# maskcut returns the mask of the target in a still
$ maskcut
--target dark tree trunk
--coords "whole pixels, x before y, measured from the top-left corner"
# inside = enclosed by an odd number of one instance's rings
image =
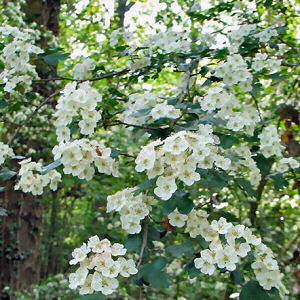
[[[37,197],[14,190],[15,180],[8,180],[10,181],[0,182],[0,186],[5,187],[5,191],[0,193],[0,200],[4,209],[8,212],[2,219],[0,246],[0,299],[7,299],[3,292],[3,287],[8,285],[15,290],[21,289],[35,283],[39,282],[40,278],[42,261],[41,252],[41,232],[43,204],[42,200],[42,196]],[[59,31],[59,22],[60,0],[28,0],[23,9],[26,15],[26,22],[30,23],[35,22],[40,25],[44,25],[47,30],[52,31],[54,35],[58,35]],[[33,87],[34,91],[39,92],[42,96],[46,97],[53,93],[54,87],[50,82],[47,87],[44,85],[37,85]],[[53,76],[57,73],[55,68],[46,74],[43,70],[43,67],[37,66],[37,72],[41,78],[47,78],[48,75]],[[47,41],[43,36],[39,42],[39,46],[45,49],[47,48]]]

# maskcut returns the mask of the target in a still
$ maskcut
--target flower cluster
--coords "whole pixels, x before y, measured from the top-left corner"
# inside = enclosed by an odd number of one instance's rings
[[[46,187],[50,182],[50,189],[56,191],[58,183],[61,179],[61,174],[56,171],[57,170],[52,170],[47,173],[43,175],[38,172],[42,172],[42,165],[40,162],[36,163],[31,161],[31,158],[24,160],[20,162],[21,167],[18,173],[21,177],[18,183],[15,187],[16,190],[19,189],[26,193],[31,193],[34,195],[42,195],[44,187]]]
[[[289,170],[289,167],[293,169],[295,169],[299,168],[300,164],[298,161],[291,157],[287,158],[284,158],[280,159],[278,163],[277,170],[280,172],[285,172]]]
[[[237,171],[241,171],[244,167],[248,168],[250,172],[250,176],[249,180],[250,182],[253,186],[257,186],[259,183],[261,179],[260,169],[257,166],[256,161],[251,157],[254,156],[251,152],[249,146],[245,143],[243,143],[228,150],[228,154],[236,155],[240,156],[238,161],[233,161],[232,159],[231,166],[230,170],[234,172]]]
[[[157,201],[151,196],[146,195],[141,193],[137,195],[134,194],[135,188],[128,188],[107,197],[107,212],[115,211],[119,212],[120,216],[121,224],[123,229],[130,234],[140,233],[141,229],[140,220],[144,219],[148,215],[152,208],[152,205],[156,204]]]
[[[248,25],[242,25],[236,30],[229,32],[228,36],[232,45],[236,47],[237,47],[243,43],[246,37],[256,29],[256,25],[252,24]]]
[[[164,103],[157,103],[158,95],[150,92],[142,95],[136,93],[129,96],[129,100],[124,106],[125,109],[123,113],[119,115],[120,120],[127,123],[132,124],[145,124],[143,123],[154,121],[161,118],[167,118],[174,119],[178,118],[181,114],[180,110],[175,108],[171,105]],[[143,114],[144,113],[139,114],[139,112],[143,112],[144,111],[147,113]]]
[[[255,34],[254,37],[258,38],[260,42],[267,42],[274,36],[278,36],[277,30],[275,29],[269,28],[267,28]]]
[[[91,75],[91,71],[95,68],[95,64],[93,59],[87,58],[81,63],[79,63],[73,68],[74,76],[75,79],[82,80]]]
[[[216,116],[222,119],[227,121],[227,128],[233,131],[239,131],[243,129],[249,134],[252,134],[255,128],[255,126],[259,120],[259,116],[257,110],[253,106],[249,105],[242,105],[236,97],[232,94],[227,92],[223,86],[219,85],[211,87],[207,91],[207,95],[200,101],[201,109],[205,111],[210,112],[217,110]]]
[[[151,53],[154,49],[159,48],[164,51],[168,53],[173,52],[177,52],[177,51],[181,52],[186,51],[190,49],[190,43],[187,39],[187,34],[170,30],[167,30],[169,31],[159,33],[154,35],[151,35],[142,45],[142,47],[149,47]]]
[[[69,288],[74,289],[80,287],[79,292],[81,294],[91,294],[95,291],[99,291],[103,294],[106,295],[112,294],[118,287],[119,283],[117,279],[119,275],[126,278],[137,273],[138,271],[133,260],[131,259],[127,260],[123,257],[126,253],[126,250],[122,244],[116,243],[113,244],[107,239],[100,240],[98,236],[89,237],[88,244],[84,243],[80,248],[76,248],[72,253],[73,258],[70,262],[71,266],[80,263],[80,266],[75,273],[71,273],[69,277]],[[113,259],[119,255],[118,259]],[[94,271],[93,274],[89,272]]]
[[[281,142],[280,138],[279,136],[275,125],[271,124],[271,125],[264,127],[261,134],[258,136],[260,140],[260,148],[262,152],[263,155],[268,158],[274,155],[279,156],[280,158],[283,147],[280,142]]]
[[[0,59],[4,64],[5,68],[1,74],[0,79],[4,81],[5,85],[4,90],[10,93],[20,82],[27,90],[31,85],[33,78],[38,78],[36,71],[34,66],[30,64],[30,54],[38,54],[43,52],[42,49],[34,45],[35,39],[37,34],[35,31],[28,29],[21,29],[7,25],[0,28],[0,34],[7,37],[12,38],[6,45],[3,49],[1,54]]]
[[[200,181],[200,175],[196,171],[197,168],[206,169],[211,169],[214,165],[225,170],[229,169],[232,160],[217,153],[219,148],[215,145],[220,142],[217,137],[212,134],[213,130],[211,125],[203,125],[201,124],[198,131],[194,132],[182,131],[178,132],[162,141],[158,140],[150,143],[142,148],[136,159],[136,170],[139,172],[146,171],[149,179],[159,176],[156,181],[156,187],[153,192],[163,200],[168,200],[177,189],[176,181],[177,177],[187,185],[190,186],[196,181]]]
[[[7,145],[2,142],[0,142],[0,165],[3,164],[6,158],[14,155],[13,149],[12,149]]]
[[[55,124],[56,129],[57,139],[59,142],[66,141],[70,141],[70,130],[67,126],[72,122],[72,118],[77,115],[78,110],[82,118],[82,119],[78,124],[80,128],[80,133],[85,135],[89,135],[93,134],[97,123],[101,118],[100,112],[96,110],[97,103],[102,101],[102,97],[95,88],[94,88],[87,82],[82,83],[77,86],[77,82],[73,82],[67,84],[62,92],[62,96],[60,97],[56,106],[57,111],[54,115],[56,118]]]
[[[224,84],[230,86],[238,84],[241,89],[246,92],[252,90],[252,84],[251,86],[253,76],[250,72],[247,67],[247,63],[240,54],[233,54],[227,58],[227,62],[219,64],[216,68],[215,75],[223,79]]]
[[[205,274],[212,275],[217,267],[221,269],[225,268],[230,271],[236,270],[236,266],[240,259],[246,257],[251,250],[251,245],[254,249],[254,255],[256,260],[252,265],[254,272],[259,283],[264,289],[269,290],[273,287],[278,288],[283,295],[287,292],[281,281],[281,275],[276,261],[272,252],[267,246],[262,243],[260,238],[255,236],[249,228],[242,225],[234,225],[222,217],[218,220],[214,220],[210,223],[208,220],[208,215],[205,211],[193,209],[188,215],[180,214],[177,210],[169,214],[170,224],[177,227],[182,227],[186,225],[185,232],[189,233],[192,238],[196,238],[200,234],[209,244],[208,249],[202,250],[199,257],[194,259],[195,267]]]
[[[90,141],[87,139],[82,139],[69,142],[62,142],[58,145],[53,148],[53,152],[55,160],[60,160],[64,167],[63,172],[66,174],[71,174],[81,179],[91,180],[93,177],[95,172],[94,163],[97,168],[99,173],[103,173],[108,175],[119,176],[118,170],[118,166],[117,161],[110,157],[111,153],[111,149],[104,146],[104,142],[99,142],[95,140]]]

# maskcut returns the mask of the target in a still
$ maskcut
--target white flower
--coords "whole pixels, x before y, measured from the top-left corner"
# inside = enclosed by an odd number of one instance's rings
[[[216,251],[216,261],[218,265],[219,268],[227,268],[227,270],[231,271],[235,270],[236,266],[236,264],[238,261],[238,257],[236,253],[234,248],[228,245],[227,245],[222,249],[220,249]]]
[[[105,265],[103,267],[101,271],[103,276],[113,278],[117,277],[119,273],[121,267],[119,263],[118,262],[111,259],[109,259],[105,261]]]
[[[201,270],[201,272],[205,274],[212,275],[215,269],[214,260],[213,256],[212,255],[212,251],[208,250],[205,250],[201,251],[201,257],[194,260],[194,263],[196,268]]]
[[[102,279],[102,287],[101,291],[104,295],[108,295],[111,294],[118,288],[119,284],[118,280],[114,278],[106,277],[103,276]]]
[[[167,177],[159,176],[156,182],[157,187],[154,189],[154,193],[163,200],[167,200],[171,198],[172,194],[177,190],[177,185],[176,187],[175,179],[171,177]]]
[[[176,208],[173,212],[168,215],[169,221],[169,223],[173,226],[179,227],[179,228],[184,226],[186,221],[188,218],[188,216],[183,214],[179,213],[177,209]]]
[[[114,256],[121,256],[125,255],[127,250],[123,245],[118,243],[114,243],[111,248],[111,254]]]
[[[243,233],[243,237],[244,237],[247,243],[252,244],[255,246],[257,246],[261,243],[261,239],[252,234],[252,230],[251,232],[250,228],[246,228]]]
[[[102,291],[103,286],[102,285],[102,278],[103,278],[101,274],[98,272],[94,272],[92,279],[91,286],[92,289],[96,291]]]
[[[221,217],[218,221],[214,220],[212,221],[211,225],[212,229],[216,231],[220,234],[226,234],[228,231],[233,225],[230,223],[228,223],[224,217]]]
[[[118,260],[121,267],[120,268],[120,275],[124,277],[128,277],[137,273],[138,271],[136,267],[135,262],[131,259],[127,260],[122,257],[118,258]]]
[[[135,169],[139,172],[141,172],[145,170],[149,170],[153,168],[155,161],[156,156],[155,153],[154,147],[145,146],[142,150],[141,150],[135,161],[136,165],[136,167]]]
[[[89,247],[87,247],[86,243],[82,243],[84,244],[79,248],[74,249],[72,253],[73,258],[70,262],[71,265],[76,264],[79,262],[84,260],[87,256],[87,255],[90,251]]]
[[[75,273],[71,273],[69,277],[69,286],[71,289],[75,289],[79,286],[84,284],[85,281],[88,274],[88,269],[84,267],[79,267]]]
[[[109,240],[108,239],[104,239],[100,241],[98,236],[96,235],[91,237],[90,236],[88,243],[88,247],[91,248],[92,252],[96,253],[109,252],[110,252],[110,245],[111,245]]]

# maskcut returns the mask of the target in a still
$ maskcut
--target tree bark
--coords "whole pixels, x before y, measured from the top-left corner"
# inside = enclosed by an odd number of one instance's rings
[[[41,271],[41,232],[43,204],[42,197],[35,197],[31,194],[27,194],[14,190],[16,180],[8,180],[10,181],[0,182],[0,186],[5,187],[5,191],[0,193],[0,200],[4,209],[7,211],[7,216],[2,217],[0,244],[0,299],[10,299],[3,291],[3,288],[8,285],[15,290],[18,290],[39,282]],[[53,35],[58,35],[59,31],[59,22],[60,0],[27,0],[27,4],[22,8],[26,15],[26,22],[30,23],[35,22],[39,25],[44,25],[47,30],[52,31]],[[33,90],[46,97],[53,93],[54,86],[45,88],[45,84],[33,86]],[[48,74],[44,74],[42,66],[37,66],[37,72],[41,78],[47,78]],[[38,46],[47,49],[47,40],[42,36]],[[56,75],[56,69],[51,70],[51,76]],[[27,144],[31,141],[25,141]]]

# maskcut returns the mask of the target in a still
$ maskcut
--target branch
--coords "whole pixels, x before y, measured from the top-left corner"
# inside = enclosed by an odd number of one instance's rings
[[[148,230],[149,218],[150,217],[146,216],[144,226],[144,230],[143,241],[140,253],[137,267],[139,268],[142,263],[142,262],[144,251],[147,245],[148,234]]]
[[[115,123],[109,124],[107,126],[124,125],[127,127],[133,127],[142,129],[155,130],[162,128],[160,127],[145,126],[141,125],[131,124],[125,122],[119,121],[121,120],[116,120]]]
[[[9,145],[11,145],[13,141],[19,132],[21,128],[28,124],[29,122],[38,111],[54,97],[60,93],[60,90],[53,93],[42,101],[39,105],[28,117],[22,125],[17,128],[14,134],[11,138],[9,142]]]
[[[131,70],[129,69],[124,69],[124,70],[113,72],[101,75],[100,76],[88,79],[76,79],[67,77],[63,77],[61,76],[53,78],[45,79],[39,79],[35,81],[57,81],[62,80],[75,81],[81,83],[81,82],[90,81],[96,81],[100,80],[117,76],[125,74],[129,72]]]
[[[141,266],[144,252],[147,245],[148,234],[148,230],[149,218],[147,215],[145,219],[144,228],[143,241],[140,253],[137,268],[139,268]],[[139,292],[139,300],[142,300],[143,298],[143,294],[142,287],[141,285]]]

